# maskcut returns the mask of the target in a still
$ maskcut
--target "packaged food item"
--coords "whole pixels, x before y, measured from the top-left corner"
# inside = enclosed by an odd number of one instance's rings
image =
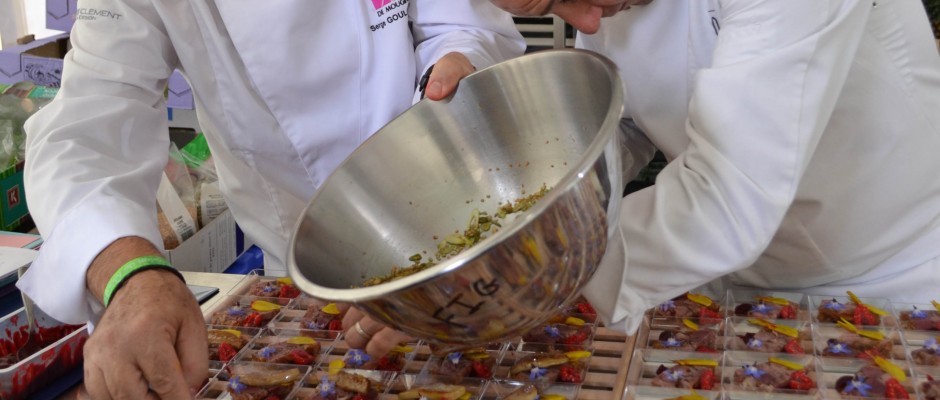
[[[650,348],[677,351],[689,351],[713,353],[719,351],[720,345],[718,339],[721,319],[681,318],[683,319],[664,319],[656,320],[650,330],[649,340],[647,346]]]
[[[731,291],[728,296],[731,315],[741,317],[751,317],[770,320],[780,319],[787,320],[795,320],[800,318],[800,312],[803,307],[804,295],[796,293],[758,291],[738,292]]]
[[[869,299],[863,300],[850,291],[847,291],[848,298],[830,297],[822,297],[814,296],[811,298],[816,306],[816,311],[814,317],[817,322],[830,323],[836,323],[844,319],[849,322],[857,326],[876,326],[882,324],[882,318],[890,315],[886,309],[888,302],[886,299]]]
[[[812,356],[784,354],[778,353],[772,354],[732,351],[726,354],[724,380],[726,389],[732,392],[755,392],[772,393],[776,395],[810,395],[818,392],[817,364]],[[737,393],[736,396],[745,396],[741,393]]]
[[[207,335],[210,361],[217,361],[225,363],[232,361],[235,357],[261,330],[257,328],[236,328],[221,326],[213,326],[211,325],[207,327]]]
[[[314,365],[317,361],[321,352],[321,344],[312,338],[304,336],[295,336],[287,338],[278,338],[278,340],[270,343],[266,343],[261,347],[247,352],[245,359],[251,361],[273,363],[305,365]]]
[[[429,367],[429,373],[440,376],[448,382],[453,383],[457,383],[466,378],[471,378],[490,379],[494,377],[495,368],[499,361],[500,355],[499,351],[487,350],[486,348],[478,347],[448,353],[441,357],[431,357],[428,361]]]
[[[240,362],[228,364],[228,377],[226,389],[233,400],[250,400],[283,399],[292,392],[301,379],[308,372],[309,367],[290,366],[271,364]]]
[[[688,389],[711,390],[716,390],[720,384],[718,373],[718,362],[714,360],[702,359],[688,359],[684,360],[676,360],[674,365],[668,366],[664,365],[660,365],[656,372],[656,376],[650,383],[652,386]]]
[[[933,301],[931,305],[919,305],[913,304],[903,305],[899,305],[899,317],[901,328],[906,330],[929,331],[940,331],[940,302]]]
[[[252,284],[247,293],[248,296],[269,297],[286,298],[290,299],[298,297],[301,293],[294,283],[292,279],[288,277],[281,277],[274,279],[262,279]]]
[[[815,340],[818,354],[827,357],[854,358],[870,358],[876,356],[888,358],[903,358],[903,347],[899,346],[895,352],[895,343],[900,343],[900,337],[896,329],[874,328],[867,329],[853,325],[845,320],[840,320],[836,327],[818,327]]]
[[[670,318],[722,318],[719,302],[701,294],[687,293],[665,302],[653,308],[653,318],[659,318],[663,317]]]
[[[910,353],[912,361],[917,365],[928,366],[935,366],[940,367],[940,345],[937,337],[930,337],[923,341],[923,346],[918,348],[912,349]]]
[[[542,386],[557,382],[582,383],[591,354],[590,350],[576,350],[562,353],[558,351],[534,352],[517,352],[514,362],[510,369],[508,379],[526,382],[532,382]]]
[[[813,344],[809,325],[804,322],[785,320],[778,320],[774,322],[753,318],[733,318],[728,328],[728,334],[726,338],[726,349],[772,353],[805,354],[804,341],[809,345]]]
[[[227,296],[230,298],[223,300],[224,304],[230,304],[222,310],[214,312],[210,318],[209,324],[216,325],[242,327],[264,327],[276,316],[287,302],[287,300],[270,298],[260,299],[248,296]]]
[[[910,398],[913,391],[909,384],[909,372],[901,366],[885,359],[879,357],[872,360],[873,362],[865,365],[853,374],[840,376],[835,382],[833,387],[842,398],[872,398],[905,399]]]

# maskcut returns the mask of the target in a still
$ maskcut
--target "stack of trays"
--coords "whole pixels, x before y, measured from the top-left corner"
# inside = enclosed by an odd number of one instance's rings
[[[940,399],[940,372],[940,304],[893,304],[886,299],[857,297],[849,293],[838,296],[817,296],[771,291],[728,292],[719,300],[691,293],[662,304],[651,310],[637,336],[636,348],[628,370],[626,399],[654,399],[817,398],[834,399],[853,398],[903,398]]]
[[[421,341],[403,343],[385,357],[374,359],[360,350],[349,348],[344,341],[341,323],[345,307],[300,295],[289,279],[266,276],[253,272],[239,285],[218,302],[206,317],[210,346],[210,379],[198,395],[198,399],[252,399],[256,398],[301,399],[418,399],[422,397],[454,399],[532,399],[537,394],[542,399],[577,399],[583,386],[594,350],[592,345],[597,328],[592,308],[585,302],[564,310],[543,325],[521,337],[471,348],[444,348]]]

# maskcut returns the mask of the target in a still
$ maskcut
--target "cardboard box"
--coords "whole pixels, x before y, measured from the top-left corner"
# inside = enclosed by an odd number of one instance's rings
[[[21,162],[16,165],[8,168],[0,172],[0,202],[0,230],[11,231],[20,225],[28,216],[28,210],[25,196],[23,178],[23,169],[24,163]]]
[[[70,47],[69,42],[69,35],[65,33],[38,40],[25,44],[11,47],[0,51],[0,83],[11,84],[22,81],[31,81],[36,84],[49,87],[59,87],[62,74],[63,58]]]
[[[77,9],[77,0],[46,0],[46,28],[48,29],[69,32],[71,29],[75,19],[74,17]]]
[[[239,238],[236,234],[237,227],[231,211],[227,210],[201,229],[194,235],[174,249],[167,251],[167,258],[174,267],[182,271],[221,273],[231,265],[239,255],[244,252],[245,247],[244,243],[239,243]]]

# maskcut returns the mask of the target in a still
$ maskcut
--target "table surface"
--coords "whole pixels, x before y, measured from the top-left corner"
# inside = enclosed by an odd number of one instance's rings
[[[626,336],[621,332],[601,327],[597,331],[593,342],[594,352],[584,384],[578,398],[585,400],[606,400],[620,398],[624,392],[627,370],[634,346],[634,338]],[[188,284],[215,287],[219,288],[219,292],[200,306],[205,314],[219,306],[219,302],[233,289],[244,288],[246,275],[192,272],[182,272]],[[60,395],[57,399],[89,399],[83,387],[79,384]]]

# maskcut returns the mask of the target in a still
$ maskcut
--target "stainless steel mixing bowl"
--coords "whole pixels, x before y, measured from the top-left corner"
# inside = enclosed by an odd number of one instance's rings
[[[537,326],[573,299],[595,271],[617,219],[622,182],[616,129],[622,110],[622,87],[616,66],[603,56],[581,50],[551,50],[527,55],[479,71],[463,79],[453,97],[443,101],[421,101],[381,129],[357,149],[319,188],[297,224],[290,245],[289,272],[301,290],[314,297],[331,301],[354,303],[373,317],[417,337],[453,343],[480,343],[517,335]],[[368,277],[385,275],[395,266],[406,267],[416,252],[431,258],[446,235],[465,230],[474,209],[494,215],[499,205],[537,192],[544,185],[551,189],[529,211],[508,216],[498,231],[463,252],[417,274],[375,286],[352,288]]]

